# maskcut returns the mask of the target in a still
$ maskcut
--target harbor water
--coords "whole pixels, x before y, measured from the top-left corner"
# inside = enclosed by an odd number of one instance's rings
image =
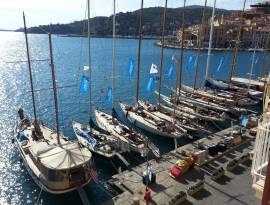
[[[77,192],[60,195],[56,195],[40,192],[40,188],[35,184],[21,162],[19,154],[15,147],[11,142],[13,129],[17,119],[17,112],[19,108],[23,108],[29,116],[32,116],[32,105],[26,54],[24,33],[0,32],[0,155],[0,204],[36,204],[38,199],[40,204],[58,205],[63,204],[82,204]],[[84,66],[88,64],[87,39],[78,37],[67,37],[53,35],[53,45],[59,101],[59,112],[61,131],[70,138],[75,138],[70,124],[73,120],[85,123],[89,122],[89,94],[80,94],[79,89],[81,76],[90,74],[88,70],[84,70]],[[48,35],[29,34],[30,56],[32,60],[33,75],[38,118],[51,127],[55,127],[55,119],[53,103],[51,73],[49,62]],[[118,113],[124,121],[118,106],[119,100],[134,104],[134,98],[136,87],[137,57],[138,45],[137,39],[116,39],[116,45],[115,106]],[[105,111],[110,112],[112,104],[106,100],[107,91],[111,86],[112,78],[111,74],[112,60],[112,40],[107,38],[92,38],[91,42],[92,68],[92,109],[98,108]],[[160,65],[160,48],[154,45],[154,40],[142,40],[141,61],[140,98],[156,102],[155,94],[146,90],[151,64]],[[227,80],[230,70],[233,55],[229,52],[212,52],[209,75],[219,79]],[[171,95],[170,87],[174,87],[175,80],[170,78],[168,74],[172,59],[179,59],[180,50],[165,49],[164,56],[164,72],[162,80],[162,94]],[[109,199],[109,195],[93,182],[84,188],[91,204],[99,204]],[[188,65],[189,58],[196,55],[196,51],[186,51],[184,55],[183,72],[183,84],[193,85],[195,70],[193,64]],[[237,76],[246,76],[250,71],[253,52],[240,52],[236,72]],[[100,181],[104,182],[117,172],[113,168],[109,162],[94,158],[95,164],[99,174]],[[154,136],[149,136],[154,143],[159,147],[162,153],[170,151],[174,148],[173,140]],[[257,52],[256,57],[256,63],[254,71],[254,76],[267,72],[268,61],[264,61],[263,52]],[[197,86],[201,86],[204,79],[207,52],[201,52],[198,64],[198,79]],[[133,58],[135,63],[135,69],[132,76],[127,75],[127,70],[129,58]],[[144,162],[143,158],[130,154],[126,157],[134,164]],[[224,57],[224,63],[217,69],[222,57]],[[179,144],[185,144],[187,140],[179,140]],[[158,87],[158,80],[154,86]]]

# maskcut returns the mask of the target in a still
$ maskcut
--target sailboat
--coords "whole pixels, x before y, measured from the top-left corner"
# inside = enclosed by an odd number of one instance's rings
[[[27,32],[25,19],[25,15],[23,13],[24,24],[24,28],[29,71],[34,115],[34,119],[24,116],[24,109],[19,109],[18,113],[19,115],[19,120],[14,129],[13,136],[13,140],[18,149],[23,161],[23,163],[34,181],[44,191],[54,194],[60,194],[72,191],[89,183],[91,179],[91,160],[92,156],[89,150],[80,146],[77,142],[70,140],[59,132],[58,109],[56,87],[51,39],[51,33],[49,37],[50,55],[52,74],[55,111],[56,131],[50,128],[37,120],[35,100],[30,57],[29,53]]]
[[[139,104],[139,94],[140,72],[141,45],[142,35],[143,13],[143,1],[141,1],[141,8],[139,34],[138,58],[137,76],[136,97],[136,106],[129,105],[123,102],[119,103],[122,111],[125,115],[129,122],[142,129],[150,133],[165,137],[170,137],[175,139],[175,144],[177,147],[177,143],[176,139],[186,136],[190,137],[187,133],[187,130],[179,126],[176,126],[170,119],[169,121],[159,117],[149,111]],[[165,19],[165,14],[167,5],[165,7],[164,14]],[[164,33],[164,24],[163,26],[163,35]],[[150,72],[151,74],[152,66]],[[165,4],[167,4],[167,0],[166,2]],[[163,25],[165,21],[164,19]]]
[[[228,91],[226,85],[223,85],[223,82],[218,81],[214,79],[208,77],[208,72],[210,64],[211,56],[212,45],[213,29],[213,23],[215,12],[216,2],[214,2],[214,6],[212,12],[210,35],[207,62],[205,80],[205,85],[208,86],[209,84],[216,85],[211,87],[214,89],[200,89],[196,88],[196,84],[198,69],[198,62],[200,51],[201,42],[201,38],[202,32],[199,32],[199,39],[198,46],[199,44],[198,53],[196,59],[196,70],[193,88],[187,85],[181,84],[181,89],[171,90],[175,93],[178,92],[177,94],[183,96],[181,100],[186,99],[186,101],[193,103],[198,104],[202,106],[217,110],[224,111],[229,109],[231,114],[234,113],[239,113],[235,117],[244,112],[244,113],[247,111],[242,108],[237,107],[239,106],[248,105],[254,105],[258,101],[248,97],[246,93],[232,93]],[[250,94],[253,95],[259,94],[256,91],[256,93],[251,90],[250,89]],[[203,12],[202,23],[202,28],[203,26],[205,14]],[[222,85],[224,90],[216,88],[221,88]],[[205,8],[207,2],[205,0]],[[203,30],[203,28],[200,29]]]
[[[167,121],[171,123],[174,123],[177,128],[181,129],[186,130],[190,132],[209,132],[208,130],[208,126],[206,125],[206,121],[202,120],[200,120],[193,115],[189,115],[185,113],[179,111],[178,115],[177,116],[174,112],[172,108],[171,110],[165,108],[166,106],[159,104],[161,105],[155,105],[149,102],[145,101],[139,100],[138,104],[144,108],[146,110],[155,116]]]
[[[231,83],[236,86],[248,89],[251,89],[257,91],[264,92],[265,84],[265,82],[263,82],[259,79],[252,79],[252,78],[254,67],[258,62],[259,60],[259,58],[256,59],[256,53],[257,47],[256,47],[253,52],[251,65],[250,69],[249,76],[248,78],[240,77],[236,77],[232,76],[231,79]],[[269,39],[269,34],[268,37]]]
[[[139,100],[138,101],[138,105],[142,107],[145,111],[149,112],[149,113],[155,117],[152,118],[158,118],[160,119],[168,122],[174,124],[174,126],[183,131],[183,132],[190,131],[194,132],[195,131],[207,131],[206,129],[205,122],[203,127],[198,120],[194,118],[196,117],[182,112],[181,115],[176,116],[173,110],[167,109],[163,106],[161,105],[160,100],[160,96],[159,94],[161,90],[162,79],[163,71],[163,66],[164,40],[166,23],[167,13],[167,3],[168,1],[166,0],[165,3],[163,17],[163,26],[161,40],[161,45],[160,64],[159,81],[158,92],[157,101],[157,105],[155,105],[147,101]],[[155,72],[153,72],[152,65],[151,67],[150,71],[150,75],[153,73],[159,73],[156,67]]]
[[[218,80],[211,78],[208,77],[208,72],[210,64],[210,55],[208,55],[207,62],[205,81],[205,88],[216,90],[223,92],[228,93],[233,96],[236,101],[237,101],[239,97],[243,100],[242,101],[243,104],[248,105],[252,105],[257,104],[260,99],[262,98],[263,94],[263,92],[245,88],[234,85],[233,85],[231,80],[233,76],[234,72],[236,68],[238,51],[240,44],[240,38],[242,30],[243,22],[243,16],[245,8],[246,2],[245,0],[244,3],[240,21],[241,21],[237,36],[237,39],[233,57],[233,61],[229,79],[229,82],[224,81],[222,80]],[[211,54],[211,46],[212,40],[211,36],[213,35],[213,31],[211,28],[210,35],[208,54]],[[213,15],[212,17],[212,22],[211,27],[212,29],[213,21]],[[246,98],[246,102],[242,99]]]
[[[228,115],[224,112],[221,114],[215,111],[204,107],[196,106],[188,106],[184,104],[181,103],[179,99],[177,99],[160,94],[161,98],[167,105],[171,107],[171,109],[175,110],[175,114],[178,116],[179,116],[183,115],[181,114],[182,112],[187,113],[191,115],[193,115],[199,118],[207,121],[218,122],[224,122],[231,119]]]
[[[215,104],[215,109],[213,109],[213,104],[209,103],[210,102],[205,102],[200,99],[196,99],[191,96],[189,97],[182,92],[182,71],[183,65],[184,39],[184,35],[182,35],[181,46],[181,53],[180,60],[177,72],[176,86],[175,90],[179,92],[174,92],[174,96],[168,97],[160,93],[160,85],[158,92],[156,91],[155,93],[158,97],[158,102],[160,106],[160,98],[169,106],[170,106],[173,111],[173,115],[180,117],[184,114],[181,113],[187,113],[191,115],[195,116],[202,120],[213,121],[219,121],[221,122],[230,119],[229,115],[227,115],[228,109]],[[182,28],[182,33],[184,33],[184,23],[183,22]],[[184,13],[183,11],[182,22],[184,21]],[[204,17],[204,11],[203,13],[202,22]],[[206,9],[206,2],[205,7]],[[181,90],[181,92],[178,91]],[[165,109],[168,110],[168,108]]]
[[[144,157],[151,150],[154,155],[158,157],[160,156],[159,149],[146,137],[139,133],[134,129],[130,128],[125,125],[119,120],[117,119],[116,114],[117,116],[114,106],[115,81],[114,76],[115,78],[115,4],[115,0],[114,0],[113,11],[114,11],[113,18],[113,35],[112,58],[112,87],[111,91],[112,95],[112,116],[98,109],[95,110],[95,115],[96,121],[99,127],[106,131],[120,140],[123,144],[122,149],[127,150],[133,151],[139,154]]]
[[[72,124],[74,132],[80,144],[89,149],[93,153],[97,155],[108,159],[112,159],[116,156],[120,156],[119,158],[126,164],[126,160],[122,160],[124,158],[119,154],[128,150],[120,149],[125,146],[120,145],[124,142],[118,140],[118,138],[99,129],[97,129],[93,122],[91,115],[93,110],[92,107],[92,87],[91,89],[92,83],[91,81],[92,77],[91,54],[91,50],[90,27],[90,0],[87,1],[88,19],[88,56],[89,86],[89,92],[90,92],[89,96],[90,100],[89,104],[90,118],[89,125],[82,124],[74,121]]]
[[[221,102],[213,102],[212,99],[208,99],[207,97],[200,97],[189,94],[181,90],[181,95],[183,95],[179,97],[179,99],[181,103],[186,105],[189,106],[193,105],[194,106],[200,106],[213,110],[220,112],[224,112],[228,114],[232,117],[236,117],[240,114],[243,114],[248,112],[248,110],[244,108],[230,105],[225,104],[227,103]]]

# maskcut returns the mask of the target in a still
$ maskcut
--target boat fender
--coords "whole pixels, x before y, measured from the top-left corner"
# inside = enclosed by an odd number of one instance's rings
[[[13,137],[11,141],[14,145],[14,143],[15,141]]]

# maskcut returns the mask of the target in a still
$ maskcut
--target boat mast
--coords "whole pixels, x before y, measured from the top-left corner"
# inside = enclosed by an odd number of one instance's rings
[[[52,45],[51,37],[51,33],[48,33],[49,38],[49,42],[50,58],[50,62],[52,74],[53,91],[54,97],[55,116],[56,125],[57,141],[59,145],[60,143],[60,135],[59,137],[60,133],[59,126],[58,109],[58,106],[57,91],[56,85],[55,72],[53,56]]]
[[[212,44],[213,35],[214,23],[215,10],[216,6],[216,0],[214,0],[214,6],[212,10],[211,25],[210,32],[209,45],[208,49],[207,62],[206,69],[205,78],[205,82],[208,78],[208,74],[210,65],[211,56]]]
[[[184,2],[182,14],[182,29],[181,33],[182,31],[181,44],[181,50],[180,63],[178,64],[178,68],[176,82],[176,90],[175,88],[176,93],[175,97],[176,99],[174,100],[177,100],[177,96],[181,94],[182,74],[183,60],[184,56],[182,55],[184,55],[183,50],[184,52],[184,37],[185,27],[184,29],[185,21],[185,14],[186,0],[184,0]]]
[[[196,87],[198,72],[199,63],[198,63],[201,51],[202,41],[204,38],[203,31],[204,33],[204,27],[205,15],[207,3],[207,0],[205,0],[204,8],[203,10],[201,26],[200,25],[198,36],[198,49],[196,57],[196,67],[194,79],[193,86],[193,93]]]
[[[269,45],[268,47],[270,40],[270,32],[268,32],[266,43],[265,45],[263,57],[262,64],[261,69],[260,67],[259,77],[263,77],[263,73],[264,74],[268,72],[265,72],[265,63],[266,65],[265,61],[266,61],[265,59],[268,53]],[[266,80],[265,81],[266,83]]]
[[[249,76],[248,91],[250,90],[251,82],[251,80],[253,73],[255,62],[256,53],[256,49],[257,49],[259,44],[259,40],[258,40],[254,48],[253,55],[252,56],[252,60]],[[254,33],[254,35],[256,39],[256,35]]]
[[[250,89],[250,87],[252,75],[254,67],[255,61],[256,51],[256,47],[253,52],[252,59],[252,61],[250,71],[249,79],[248,88],[248,92]]]
[[[238,54],[238,50],[240,45],[240,40],[243,24],[243,17],[246,4],[246,0],[244,0],[244,2],[241,15],[240,20],[240,25],[237,36],[237,39],[233,55],[232,65],[230,74],[229,79],[229,83],[231,83],[231,80],[235,72],[237,61]]]
[[[141,0],[140,18],[139,33],[139,37],[138,54],[138,58],[137,75],[137,80],[136,97],[136,103],[138,103],[139,97],[139,92],[140,84],[139,86],[140,80],[140,64],[141,52],[141,48],[142,32],[143,16],[143,5],[144,0]]]
[[[92,119],[92,85],[91,87],[92,83],[91,81],[92,77],[92,73],[91,60],[91,44],[90,27],[90,0],[87,0],[88,19],[88,30],[87,34],[88,40],[88,60],[89,76],[89,109],[90,115],[89,124],[91,125]],[[90,129],[92,132],[92,125],[91,127],[90,125]]]
[[[161,41],[161,50],[160,67],[160,73],[159,80],[158,97],[158,105],[160,105],[160,98],[162,78],[163,68],[163,62],[164,46],[164,42],[165,28],[166,24],[167,10],[167,4],[168,0],[165,0],[165,4],[163,16],[163,25]]]
[[[37,121],[36,108],[35,103],[35,99],[33,83],[32,72],[30,56],[29,51],[28,38],[26,24],[25,15],[23,11],[24,30],[26,45],[27,54],[28,64],[29,73],[31,89],[32,99],[32,103],[34,116],[34,120],[35,122]]]
[[[116,0],[113,0],[113,31],[112,48],[112,117],[114,114],[113,115],[114,111],[114,107],[115,95],[114,97],[115,93],[115,23],[116,25],[115,17],[116,19],[115,8]]]

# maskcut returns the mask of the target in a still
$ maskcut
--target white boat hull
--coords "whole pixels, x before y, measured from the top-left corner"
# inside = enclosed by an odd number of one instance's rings
[[[62,194],[70,192],[75,190],[79,187],[77,186],[72,185],[63,185],[67,183],[66,182],[61,184],[61,181],[56,184],[53,183],[55,182],[47,181],[46,181],[43,175],[40,171],[38,167],[34,164],[32,159],[26,154],[22,148],[20,143],[17,137],[18,133],[17,131],[17,127],[15,127],[13,132],[13,136],[14,142],[22,158],[22,161],[26,169],[36,184],[44,191],[53,194]],[[88,184],[91,180],[90,172],[86,174],[88,179],[83,183],[82,182],[79,186],[82,187]],[[60,188],[51,188],[53,187],[62,187]]]
[[[126,130],[130,130],[128,127],[121,123],[116,119],[114,119],[116,122],[116,124],[111,123],[113,119],[111,118],[113,117],[99,110],[95,110],[95,113],[96,121],[99,127],[107,131],[119,139],[120,146],[122,151],[131,151],[135,152],[140,153],[141,156],[146,156],[147,152],[149,151],[147,147],[145,147],[146,141],[149,139],[147,139],[141,135],[140,136],[141,140],[142,138],[142,142],[138,144],[137,145],[135,141],[130,140],[128,135],[124,136],[120,133],[121,129],[121,128],[125,128]]]
[[[162,100],[167,104],[177,111],[184,112],[191,114],[201,119],[203,119],[209,121],[223,122],[227,120],[223,118],[218,118],[213,116],[203,115],[199,113],[194,111],[193,109],[186,107],[182,106],[178,106],[172,103],[168,97],[164,95],[161,95]]]
[[[99,146],[99,148],[95,147],[84,138],[76,133],[75,129],[77,128],[82,129],[82,124],[75,122],[72,123],[74,132],[77,138],[79,143],[84,146],[88,148],[90,151],[106,158],[113,158],[116,154],[115,148],[117,148],[116,145],[116,140],[112,138],[107,138],[110,136],[107,136],[103,135],[106,141],[108,141],[108,145],[111,149],[111,151],[107,151],[107,152],[101,150]],[[100,135],[100,132],[97,131],[92,128],[92,133],[97,134],[95,135]],[[86,126],[87,131],[90,132],[90,126]],[[104,142],[104,147],[106,146],[106,142]],[[113,144],[115,144],[115,147],[112,147]]]
[[[130,112],[125,109],[126,107],[127,106],[122,103],[120,103],[120,105],[121,109],[129,121],[129,122],[133,124],[141,129],[142,129],[153,134],[166,137],[175,138],[180,138],[184,135],[176,135],[164,132],[160,130],[154,125],[150,123],[145,120],[140,116],[139,116],[135,113],[134,112]]]

